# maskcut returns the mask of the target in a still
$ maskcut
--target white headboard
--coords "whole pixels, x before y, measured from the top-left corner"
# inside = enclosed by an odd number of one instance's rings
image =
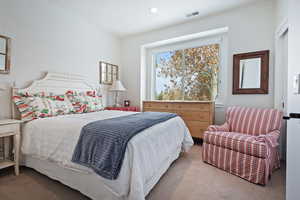
[[[24,93],[27,92],[31,93],[46,92],[51,92],[57,94],[64,94],[66,91],[71,90],[80,91],[93,90],[97,90],[97,92],[100,88],[99,84],[88,81],[84,76],[80,75],[62,73],[48,72],[45,77],[40,80],[35,80],[29,87],[21,89],[17,88],[13,88],[12,95],[16,94],[16,92],[20,92]],[[13,102],[12,109],[12,117],[15,119],[19,119],[20,114],[19,113],[16,107]]]

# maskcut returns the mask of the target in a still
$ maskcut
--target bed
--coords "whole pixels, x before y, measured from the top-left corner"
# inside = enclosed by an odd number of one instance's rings
[[[130,140],[127,146],[124,159],[119,176],[116,180],[111,180],[101,177],[89,168],[71,162],[72,155],[80,134],[82,127],[97,120],[108,119],[117,117],[133,115],[136,112],[111,111],[105,110],[103,111],[79,114],[63,115],[47,118],[42,118],[24,123],[22,129],[22,144],[21,148],[22,158],[22,164],[35,170],[70,187],[79,191],[92,199],[131,200],[143,200],[167,170],[174,160],[178,158],[181,152],[188,151],[193,144],[189,131],[180,117],[176,117],[155,125],[144,130]],[[70,89],[81,91],[86,90],[95,89],[94,85],[85,80],[82,76],[53,73],[48,73],[44,79],[36,81],[29,87],[18,91],[27,92],[25,91],[35,92],[48,91],[60,93]],[[17,112],[14,108],[15,118]]]

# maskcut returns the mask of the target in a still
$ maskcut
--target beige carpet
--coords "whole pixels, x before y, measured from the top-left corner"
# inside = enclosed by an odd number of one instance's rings
[[[153,189],[147,197],[147,200],[284,200],[284,176],[284,169],[280,169],[274,173],[271,180],[266,187],[253,184],[202,162],[201,155],[201,146],[194,146],[190,152],[181,156],[170,168],[157,185]],[[0,200],[85,200],[90,199],[70,188],[50,179],[43,175],[29,168],[22,168],[20,176],[14,177],[12,169],[8,169],[0,170]]]

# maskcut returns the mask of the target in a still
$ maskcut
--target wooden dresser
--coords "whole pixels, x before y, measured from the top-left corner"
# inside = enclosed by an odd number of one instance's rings
[[[214,123],[214,102],[206,101],[143,101],[143,111],[147,111],[168,112],[177,113],[181,117],[182,117],[189,129],[192,137],[202,139],[203,137],[203,133],[208,127]]]

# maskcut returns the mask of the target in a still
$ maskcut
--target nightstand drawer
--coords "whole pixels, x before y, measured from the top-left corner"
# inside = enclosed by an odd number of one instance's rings
[[[19,175],[19,165],[20,145],[20,136],[21,138],[20,131],[20,124],[23,122],[19,120],[7,119],[3,119],[5,120],[0,120],[0,138],[5,140],[8,141],[7,145],[4,145],[4,160],[0,159],[0,169],[6,168],[7,167],[14,166],[16,175]],[[10,160],[12,154],[10,144],[11,143],[8,139],[10,139],[6,137],[10,137],[13,138],[13,155],[14,153],[13,159],[15,160]]]
[[[19,131],[19,124],[10,124],[6,125],[1,125],[0,128],[0,136],[3,135],[7,134],[8,133],[15,133]]]

